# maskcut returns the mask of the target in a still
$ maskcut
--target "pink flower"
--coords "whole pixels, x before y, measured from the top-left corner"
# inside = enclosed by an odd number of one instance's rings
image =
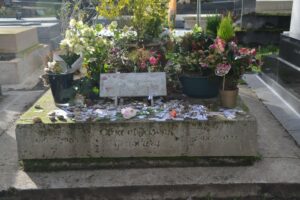
[[[250,54],[250,50],[247,48],[240,48],[239,51],[240,54],[243,55],[249,55]]]
[[[217,45],[213,44],[209,46],[209,49],[213,49],[213,50],[217,47],[215,46]]]
[[[141,69],[145,69],[146,67],[146,63],[144,61],[140,63],[140,67]]]
[[[231,69],[231,65],[226,63],[219,63],[216,68],[215,73],[217,76],[224,76],[229,73],[230,69]]]
[[[256,48],[255,50],[254,48],[250,50],[250,54],[253,56],[257,55],[256,54]]]
[[[150,64],[153,65],[157,65],[158,61],[158,59],[157,59],[153,56],[152,55],[149,59]]]
[[[216,49],[218,53],[223,53],[225,50],[225,45],[226,45],[225,41],[218,37],[217,37],[214,44]]]

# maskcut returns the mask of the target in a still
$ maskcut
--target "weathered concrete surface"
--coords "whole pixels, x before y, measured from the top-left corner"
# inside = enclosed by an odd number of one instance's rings
[[[38,44],[38,39],[37,32],[36,28],[20,27],[1,27],[0,30],[0,53],[17,53],[34,46]]]
[[[243,87],[239,90],[243,99],[249,107],[252,114],[257,118],[258,126],[258,146],[262,159],[253,166],[239,167],[204,167],[170,168],[128,169],[77,171],[72,171],[28,173],[18,169],[18,164],[17,147],[15,137],[15,127],[12,127],[0,137],[0,191],[8,191],[9,188],[18,189],[15,191],[10,189],[11,193],[0,193],[0,199],[25,199],[36,200],[41,199],[46,200],[55,199],[59,200],[66,199],[92,199],[90,200],[106,199],[190,199],[214,197],[219,197],[231,199],[242,199],[239,197],[262,197],[253,199],[269,199],[266,197],[281,197],[281,199],[288,199],[287,197],[299,198],[300,170],[300,150],[292,139],[251,90]]]

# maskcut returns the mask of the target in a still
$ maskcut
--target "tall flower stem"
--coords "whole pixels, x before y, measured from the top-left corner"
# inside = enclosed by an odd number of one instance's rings
[[[224,75],[223,78],[223,82],[222,86],[223,92],[225,89],[225,83],[226,79],[225,76],[227,75]]]

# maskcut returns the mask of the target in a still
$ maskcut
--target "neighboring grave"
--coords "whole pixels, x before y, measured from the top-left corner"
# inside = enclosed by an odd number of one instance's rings
[[[300,49],[300,27],[299,29],[300,17],[299,13],[300,5],[300,1],[294,1],[293,5],[292,18],[290,28],[290,32],[286,32],[281,35],[280,45],[279,56],[270,56],[265,59],[265,63],[262,69],[263,73],[262,75],[263,79],[275,89],[278,93],[280,95],[297,111],[300,113]]]
[[[0,32],[0,84],[20,84],[30,75],[37,69],[41,67],[43,59],[49,52],[48,46],[39,44],[37,34],[36,28],[20,27],[1,27]]]
[[[6,28],[1,27],[0,30],[0,53],[17,53],[22,51],[30,47],[32,47],[38,44],[37,33],[36,29],[24,27],[4,27]]]
[[[297,112],[300,113],[300,30],[299,26],[300,22],[300,16],[299,12],[300,8],[300,0],[294,0],[293,5],[292,16],[290,28],[290,32],[286,32],[281,35],[279,54],[279,56],[267,56],[264,60],[264,64],[262,68],[261,76],[266,83],[280,96]],[[290,133],[298,142],[297,138],[299,138],[297,131],[295,131]]]
[[[213,157],[222,158],[234,157],[238,158],[243,157],[253,157],[257,156],[257,124],[255,118],[248,113],[242,115],[238,115],[233,121],[221,116],[217,117],[213,117],[206,121],[192,120],[172,121],[153,121],[145,119],[138,119],[110,121],[108,120],[92,122],[76,123],[68,119],[65,121],[58,121],[54,123],[50,121],[47,113],[56,109],[50,91],[49,91],[35,103],[43,109],[38,110],[34,107],[22,115],[17,124],[16,131],[16,137],[18,148],[19,159],[26,162],[35,161],[52,161],[56,160],[67,161],[78,159],[76,162],[88,165],[98,159],[105,162],[111,159],[125,159],[129,162],[128,167],[133,159],[163,159],[165,158],[182,162],[187,158],[192,159],[193,164],[193,158]],[[34,123],[32,119],[37,117],[41,119],[42,123]],[[149,163],[153,162],[149,160],[145,163]]]

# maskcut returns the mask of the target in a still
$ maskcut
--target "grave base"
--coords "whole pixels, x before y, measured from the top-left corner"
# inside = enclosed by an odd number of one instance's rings
[[[16,129],[16,136],[18,147],[19,159],[24,161],[25,165],[25,169],[32,170],[35,168],[43,168],[48,165],[51,168],[66,169],[87,168],[124,167],[171,166],[217,165],[227,163],[228,165],[237,164],[242,165],[257,156],[257,124],[255,119],[251,114],[238,115],[236,119],[230,121],[224,117],[213,117],[206,121],[189,120],[177,121],[155,121],[136,119],[128,120],[75,123],[69,120],[63,122],[51,123],[46,114],[55,109],[51,93],[47,92],[36,104],[40,105],[44,109],[41,111],[32,108],[22,116],[18,122]],[[39,117],[43,123],[33,123],[33,117]]]

